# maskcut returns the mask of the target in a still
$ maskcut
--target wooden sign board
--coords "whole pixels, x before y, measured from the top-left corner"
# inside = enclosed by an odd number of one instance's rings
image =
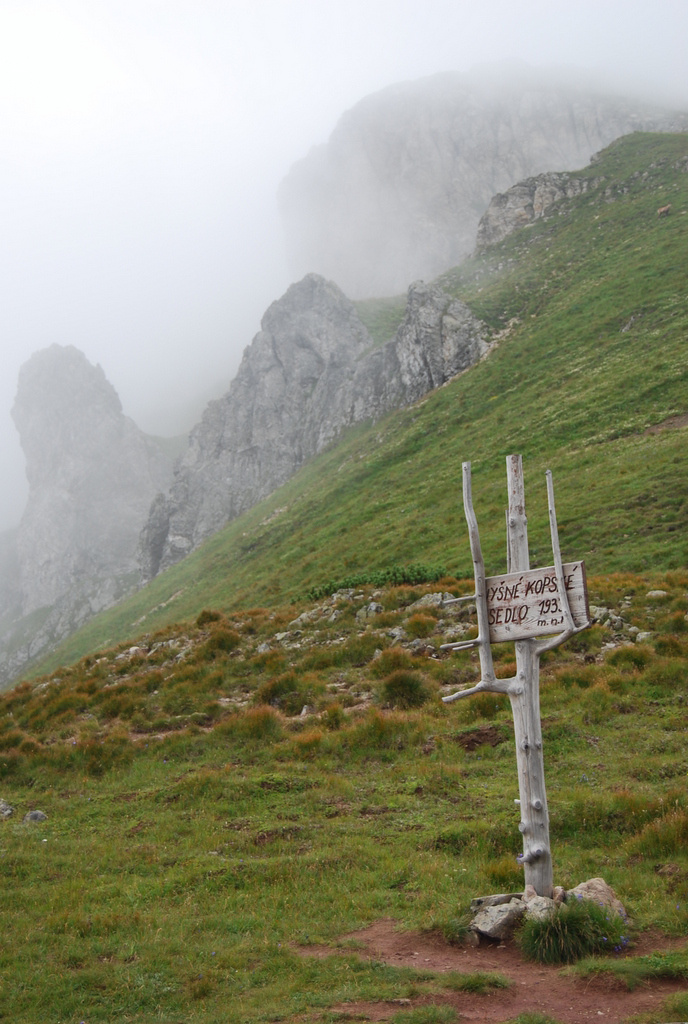
[[[525,639],[562,632],[565,628],[564,616],[558,594],[556,571],[554,566],[485,578],[490,643],[495,643]],[[565,587],[575,627],[582,628],[590,624],[584,561],[563,564]]]

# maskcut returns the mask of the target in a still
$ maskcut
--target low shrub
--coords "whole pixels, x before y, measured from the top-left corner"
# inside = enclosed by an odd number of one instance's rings
[[[270,705],[278,708],[288,714],[298,714],[309,699],[301,678],[293,671],[289,671],[266,681],[257,688],[254,699],[256,703]]]
[[[404,628],[409,636],[416,638],[424,638],[432,635],[437,627],[437,623],[435,618],[427,614],[416,613],[409,618],[404,624]]]
[[[382,645],[380,637],[373,634],[363,634],[359,636],[351,636],[348,641],[336,650],[336,665],[349,665],[353,667],[361,667],[369,663]]]
[[[352,728],[342,731],[342,745],[351,753],[380,756],[381,751],[399,751],[419,741],[420,733],[418,727],[407,715],[400,715],[375,711],[367,715]]]
[[[684,810],[677,810],[657,820],[649,822],[636,837],[631,840],[628,845],[629,853],[642,856],[659,857],[680,855],[685,850],[688,843],[688,813]]]
[[[335,731],[341,729],[347,719],[340,703],[336,702],[327,707],[322,716],[322,722],[328,730]]]
[[[610,953],[623,949],[628,941],[626,933],[627,926],[621,917],[613,911],[590,900],[581,899],[562,905],[555,909],[551,916],[543,920],[528,919],[519,932],[519,943],[525,957],[538,962],[552,964],[573,963],[585,956]]]
[[[271,708],[263,705],[246,711],[241,714],[232,717],[223,728],[240,737],[256,740],[277,740],[281,738],[283,732],[282,721],[276,712]]]
[[[413,665],[412,659],[409,653],[404,649],[400,647],[394,647],[384,650],[372,663],[370,669],[371,674],[377,678],[384,678],[394,671],[404,669],[411,669]]]
[[[420,673],[405,669],[398,669],[390,674],[382,683],[380,692],[383,703],[387,706],[399,709],[409,709],[421,706],[429,700],[430,695]]]
[[[201,648],[200,653],[202,658],[207,658],[212,659],[236,649],[240,642],[240,635],[235,630],[224,627],[213,629],[209,638]]]
[[[311,587],[307,592],[307,598],[312,601],[316,601],[339,590],[359,587],[365,585],[371,585],[377,587],[405,584],[416,584],[437,581],[445,576],[446,572],[443,567],[418,563],[406,566],[390,566],[386,568],[377,570],[370,570],[331,580],[321,585]]]
[[[608,663],[618,668],[635,669],[642,669],[652,660],[653,654],[652,649],[634,644],[620,647],[612,651],[607,658]]]
[[[221,619],[221,615],[219,612],[207,609],[203,609],[199,614],[196,620],[196,624],[199,628],[203,628],[210,623],[219,621]]]

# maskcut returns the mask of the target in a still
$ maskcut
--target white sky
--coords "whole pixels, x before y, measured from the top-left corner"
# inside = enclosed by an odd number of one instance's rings
[[[10,416],[19,368],[32,352],[55,342],[77,345],[91,361],[100,363],[122,399],[124,409],[142,428],[163,433],[192,424],[199,397],[225,392],[268,304],[289,285],[276,206],[276,188],[294,161],[328,136],[342,112],[367,94],[394,82],[493,61],[522,60],[535,67],[567,65],[607,76],[613,85],[688,107],[688,0],[541,0],[271,0],[0,0],[0,529],[18,521],[25,498],[23,462]]]

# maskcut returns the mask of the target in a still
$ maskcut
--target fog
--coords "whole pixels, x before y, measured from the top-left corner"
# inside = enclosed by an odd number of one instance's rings
[[[610,87],[683,106],[688,105],[688,5],[684,1],[580,0],[577,4],[535,0],[484,0],[474,5],[458,0],[21,0],[0,0],[0,336],[3,356],[0,383],[0,530],[19,521],[26,494],[21,452],[10,414],[19,368],[31,353],[55,342],[75,345],[102,368],[119,393],[125,411],[145,430],[169,435],[190,428],[208,397],[225,392],[268,304],[290,284],[276,206],[276,188],[293,162],[327,138],[341,114],[367,94],[395,82],[515,58],[537,68],[563,65],[604,80]]]

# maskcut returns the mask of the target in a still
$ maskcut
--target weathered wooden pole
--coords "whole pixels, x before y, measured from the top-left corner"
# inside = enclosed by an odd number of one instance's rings
[[[526,885],[532,885],[539,895],[551,897],[553,888],[553,871],[549,837],[549,821],[545,785],[543,749],[540,716],[539,683],[539,655],[536,639],[516,640],[515,649],[517,670],[513,685],[508,690],[513,715],[519,786],[521,817],[519,828],[523,835],[523,853],[521,859],[524,866]],[[507,457],[507,474],[509,505],[507,515],[507,556],[509,574],[530,570],[522,461],[520,454]]]
[[[532,885],[539,895],[551,897],[553,889],[553,874],[549,835],[549,822],[545,786],[539,691],[539,660],[542,653],[557,646],[589,623],[584,562],[562,564],[558,535],[551,473],[547,470],[547,487],[554,566],[530,571],[522,462],[520,454],[507,457],[507,472],[509,503],[507,514],[507,576],[486,578],[477,522],[472,501],[470,462],[463,463],[463,498],[474,568],[475,594],[455,600],[475,600],[479,633],[474,639],[443,645],[443,649],[462,650],[478,647],[480,657],[481,678],[475,685],[442,698],[446,704],[482,691],[509,694],[513,713],[521,812],[520,830],[523,836],[523,853],[518,857],[525,869],[525,885]],[[514,640],[517,672],[511,679],[495,678],[490,644],[506,640]]]

